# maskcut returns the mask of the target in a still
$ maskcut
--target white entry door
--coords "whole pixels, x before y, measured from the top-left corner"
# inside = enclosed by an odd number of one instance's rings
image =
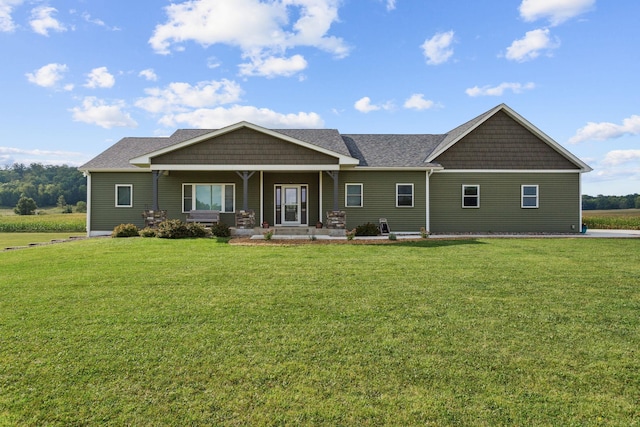
[[[300,201],[300,186],[283,186],[283,196],[282,223],[284,225],[295,226],[301,224],[300,217],[300,210],[301,206]]]
[[[275,190],[276,225],[291,226],[299,226],[308,224],[307,213],[307,185],[276,185]]]

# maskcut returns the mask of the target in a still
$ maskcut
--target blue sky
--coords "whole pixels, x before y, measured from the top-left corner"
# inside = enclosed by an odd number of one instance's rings
[[[504,0],[491,2],[467,0],[207,0],[178,1],[0,0],[0,165],[14,162],[81,165],[125,136],[167,136],[178,128],[217,128],[244,120],[271,128],[335,128],[344,133],[443,133],[504,102],[595,169],[583,177],[583,194],[619,195],[640,192],[640,49],[640,3],[636,0]]]

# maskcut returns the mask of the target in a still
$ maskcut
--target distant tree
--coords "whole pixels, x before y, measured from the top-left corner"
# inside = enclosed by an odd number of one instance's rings
[[[19,215],[33,215],[37,209],[37,205],[35,201],[31,198],[24,195],[20,197],[20,198],[15,208],[14,207],[14,212]]]
[[[57,206],[62,209],[64,209],[67,205],[64,195],[60,195],[57,200]]]

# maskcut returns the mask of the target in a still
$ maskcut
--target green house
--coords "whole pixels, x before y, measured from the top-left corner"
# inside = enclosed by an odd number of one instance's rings
[[[592,169],[505,104],[501,104],[445,134],[342,134],[332,129],[268,129],[245,121],[220,129],[182,129],[168,137],[124,138],[81,167],[88,179],[88,235],[108,234],[121,222],[145,226],[145,211],[162,211],[169,218],[186,219],[192,210],[219,210],[219,221],[235,228],[240,214],[251,211],[257,227],[266,222],[272,227],[315,227],[319,222],[327,226],[327,213],[341,213],[344,227],[350,229],[368,222],[376,224],[384,217],[393,232],[418,232],[422,227],[434,233],[497,232],[529,232],[578,233],[581,227],[581,174]]]

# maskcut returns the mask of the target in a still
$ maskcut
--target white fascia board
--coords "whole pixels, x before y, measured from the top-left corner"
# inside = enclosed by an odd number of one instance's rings
[[[316,171],[320,170],[335,171],[340,170],[340,165],[336,164],[324,165],[234,165],[208,165],[210,164],[196,165],[154,164],[151,170],[174,171],[260,171]]]
[[[140,167],[138,168],[98,168],[84,169],[80,169],[80,171],[90,173],[101,173],[105,172],[114,173],[128,173],[151,172],[152,169],[148,167],[149,165],[145,168]]]
[[[543,174],[562,173],[582,173],[583,171],[579,169],[570,169],[572,170],[559,169],[555,170],[551,169],[488,169],[445,169],[443,170],[435,171],[438,173],[539,173]]]
[[[149,165],[151,162],[151,158],[177,150],[203,141],[212,138],[226,134],[245,127],[281,140],[289,142],[339,159],[340,164],[358,164],[358,160],[297,139],[271,130],[245,121],[243,121],[211,132],[161,149],[130,160],[130,163],[138,165]]]
[[[440,166],[438,167],[379,167],[357,166],[352,170],[363,171],[442,171],[444,168]]]

